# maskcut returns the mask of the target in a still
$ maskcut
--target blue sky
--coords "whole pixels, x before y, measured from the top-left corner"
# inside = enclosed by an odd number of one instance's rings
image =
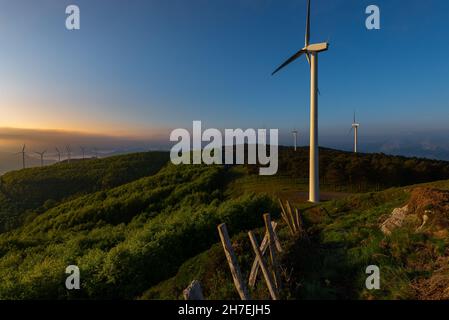
[[[193,120],[202,120],[205,126],[218,128],[259,127],[280,128],[286,134],[296,127],[307,136],[309,115],[309,68],[305,59],[300,59],[273,78],[270,74],[280,63],[303,46],[306,0],[132,0],[128,1],[108,0],[14,0],[0,0],[0,113],[0,127],[76,130],[121,135],[145,135],[149,137],[168,128],[191,127]],[[320,55],[319,68],[320,103],[319,116],[323,145],[345,148],[353,112],[356,111],[361,125],[360,134],[373,143],[381,144],[387,139],[424,131],[430,140],[445,134],[449,120],[449,32],[447,26],[449,15],[449,2],[445,0],[370,0],[314,0],[312,4],[312,42],[330,41],[330,50]],[[76,3],[81,9],[81,31],[65,30],[65,6]],[[381,31],[368,31],[365,27],[365,8],[370,4],[379,5],[381,12]]]

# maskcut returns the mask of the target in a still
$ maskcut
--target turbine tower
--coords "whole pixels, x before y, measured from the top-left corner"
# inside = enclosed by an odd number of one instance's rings
[[[25,169],[25,156],[26,152],[25,151],[26,147],[25,143],[22,148],[22,151],[21,151],[15,154],[22,154],[22,168]]]
[[[55,147],[57,148],[55,148],[58,155],[58,162],[61,162],[61,153],[59,149],[60,148]]]
[[[70,145],[67,145],[66,148],[68,158],[67,159],[68,163],[70,163],[71,159],[71,149]]]
[[[358,141],[358,129],[360,125],[360,124],[356,122],[356,116],[354,111],[354,116],[352,126],[353,131],[354,129],[354,153],[357,153]]]
[[[305,34],[305,46],[282,64],[271,74],[273,75],[292,62],[299,58],[300,56],[305,55],[310,65],[310,79],[311,83],[310,90],[310,144],[309,167],[309,201],[313,203],[318,203],[320,199],[319,182],[319,172],[318,135],[318,54],[328,50],[328,43],[326,42],[315,44],[310,44],[310,0],[308,0],[307,5],[306,31]]]
[[[80,149],[82,153],[82,158],[84,161],[85,157],[85,147],[81,146],[80,145]]]
[[[45,166],[44,165],[44,158],[43,160],[44,154],[48,151],[44,150],[46,151],[38,152],[35,151],[36,154],[40,155],[41,161],[41,167]]]
[[[298,132],[299,131],[296,130],[292,131],[292,132],[294,140],[294,151],[297,151],[297,144]]]

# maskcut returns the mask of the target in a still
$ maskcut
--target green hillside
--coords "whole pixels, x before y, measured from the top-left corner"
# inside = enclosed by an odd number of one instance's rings
[[[301,209],[305,221],[310,242],[291,238],[287,232],[287,227],[282,223],[278,233],[284,246],[285,251],[281,257],[284,270],[289,271],[283,274],[284,284],[282,295],[284,299],[449,299],[449,181],[441,181],[416,187],[396,188],[383,191],[357,195],[344,199],[331,201],[315,207],[305,203]],[[189,260],[180,267],[177,275],[150,288],[142,295],[140,299],[182,299],[182,290],[188,286],[193,279],[200,280],[206,299],[238,299],[221,245],[217,244],[206,251]],[[248,279],[250,269],[254,258],[247,235],[242,233],[233,237],[232,241],[245,279]],[[410,206],[410,211],[401,227],[394,230],[391,235],[384,235],[379,225],[389,217],[393,209],[402,207],[407,204]],[[381,271],[381,290],[368,291],[365,286],[366,275],[365,270],[368,265],[378,265]],[[257,287],[249,292],[253,298],[262,299],[271,298],[262,279]],[[420,229],[423,214],[430,211],[428,223]],[[263,230],[258,229],[258,238],[262,238]]]
[[[43,167],[26,169],[7,173],[0,177],[0,232],[16,226],[25,218],[27,211],[42,212],[51,207],[57,205],[60,201],[96,191],[109,189],[154,173],[167,163],[170,155],[166,152],[147,152],[116,156],[103,159],[88,159],[80,161],[65,162]]]
[[[227,199],[223,194],[226,173],[222,167],[186,166],[169,165],[154,176],[144,178],[119,187],[86,195],[52,208],[17,230],[0,235],[0,299],[27,298],[70,298],[63,285],[65,277],[64,270],[67,265],[74,264],[79,266],[83,275],[83,290],[72,293],[74,298],[133,298],[149,287],[173,275],[185,260],[205,250],[217,241],[216,224],[226,222],[236,231],[251,229],[261,224],[259,217],[263,210],[275,210],[270,198],[263,196],[248,195],[235,199]]]
[[[288,199],[301,208],[311,241],[306,243],[291,238],[283,224],[279,226],[278,233],[286,249],[282,257],[285,274],[284,298],[293,299],[325,298],[330,299],[351,299],[428,297],[423,289],[448,255],[448,235],[443,232],[446,221],[441,213],[422,230],[415,232],[423,209],[443,212],[439,201],[414,209],[410,223],[387,236],[380,231],[380,223],[388,217],[393,209],[404,205],[411,199],[416,202],[424,196],[409,187],[388,189],[380,192],[358,193],[348,185],[341,192],[330,185],[323,185],[323,194],[332,199],[318,206],[312,206],[304,201],[306,185],[297,174],[287,170],[288,150],[281,150],[281,169],[278,176],[260,177],[253,174],[253,167],[241,166],[234,167],[191,165],[175,166],[167,162],[168,153],[145,153],[71,163],[13,172],[2,177],[0,200],[3,216],[15,221],[17,227],[0,235],[0,299],[142,298],[147,299],[180,298],[184,288],[195,278],[202,282],[206,298],[233,299],[237,297],[216,230],[218,223],[226,222],[245,277],[254,258],[245,232],[254,229],[261,240],[262,213],[269,212],[278,220],[277,198]],[[345,167],[345,175],[356,176],[357,168],[350,163],[366,160],[367,171],[381,172],[379,163],[394,167],[402,165],[418,175],[407,175],[407,181],[417,182],[433,180],[440,174],[443,179],[448,166],[446,162],[375,155],[358,155],[330,150],[322,153],[325,158]],[[366,264],[382,265],[385,279],[381,292],[373,293],[363,289]],[[65,291],[65,268],[72,264],[79,265],[82,276],[82,291]],[[262,281],[251,293],[254,298],[268,298],[268,293]],[[382,180],[389,181],[398,177],[394,170],[384,170]],[[441,190],[449,189],[448,180],[429,184]],[[399,179],[397,183],[402,186],[405,182]],[[434,264],[425,261],[440,261]]]

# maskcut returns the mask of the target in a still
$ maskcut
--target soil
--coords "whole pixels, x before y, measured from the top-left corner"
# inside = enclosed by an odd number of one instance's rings
[[[404,207],[394,209],[390,215],[380,226],[383,233],[389,235],[395,229],[401,227],[405,224],[415,227],[417,231],[426,232],[437,238],[446,238],[449,234],[449,191],[422,187],[417,187],[412,190],[409,202]]]
[[[416,280],[412,285],[416,295],[417,299],[422,300],[449,300],[449,257],[441,257],[436,261],[436,266],[437,270],[434,271],[430,277]]]
[[[446,235],[449,228],[449,191],[430,188],[419,187],[412,190],[410,200],[408,204],[409,211],[408,214],[415,214],[422,220],[424,216],[428,216],[427,228],[425,228],[435,236],[440,237]]]
[[[425,233],[431,238],[449,240],[449,191],[441,190],[432,188],[418,187],[411,191],[411,196],[409,201],[404,207],[394,209],[391,215],[382,223],[381,228],[384,233],[388,235],[396,228],[405,227],[409,227],[413,228],[415,232]],[[447,248],[442,252],[438,253],[425,246],[419,249],[417,254],[424,258],[414,262],[416,263],[412,269],[421,270],[426,270],[430,273],[425,277],[421,277],[413,281],[412,287],[415,292],[416,299],[423,300],[449,300],[449,249]]]

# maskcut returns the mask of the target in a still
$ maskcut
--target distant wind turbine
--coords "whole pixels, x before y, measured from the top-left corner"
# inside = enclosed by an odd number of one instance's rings
[[[44,154],[48,151],[44,150],[46,151],[39,152],[35,151],[36,154],[40,155],[41,163],[41,167],[45,166],[44,165]]]
[[[22,148],[22,151],[21,151],[15,154],[22,154],[22,168],[25,169],[25,156],[26,152],[25,151],[26,147],[25,143]]]
[[[84,161],[85,157],[85,152],[86,148],[82,146],[80,146],[80,149],[82,153],[82,158]]]
[[[71,149],[70,145],[68,145],[66,146],[67,156],[68,157],[67,160],[69,164],[71,160]]]
[[[318,138],[318,53],[328,50],[328,43],[326,42],[315,44],[310,44],[310,0],[308,0],[307,5],[306,31],[305,34],[305,46],[282,64],[271,74],[273,75],[289,64],[297,59],[304,54],[310,65],[311,90],[310,107],[310,139],[309,172],[309,201],[313,203],[318,203],[320,199],[319,180],[319,167],[318,163],[319,159]]]
[[[299,131],[296,130],[292,131],[292,132],[294,140],[294,151],[297,151],[297,146],[298,132]]]
[[[360,124],[356,122],[356,116],[354,111],[354,116],[352,125],[351,130],[354,130],[354,153],[357,153],[358,141],[358,129],[360,125]]]
[[[58,162],[61,162],[61,153],[59,149],[60,148],[55,147],[57,148],[55,148],[58,155]]]

